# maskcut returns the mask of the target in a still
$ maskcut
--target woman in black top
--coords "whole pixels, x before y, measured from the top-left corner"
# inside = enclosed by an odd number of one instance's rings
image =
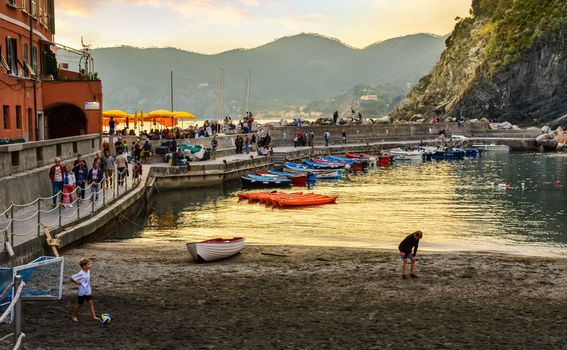
[[[418,248],[419,242],[423,235],[422,231],[418,230],[411,234],[406,237],[399,245],[400,257],[402,261],[402,278],[406,279],[406,270],[407,260],[411,260],[410,271],[410,276],[415,278],[419,277],[415,274],[415,268],[416,256]],[[411,252],[413,248],[413,253]]]

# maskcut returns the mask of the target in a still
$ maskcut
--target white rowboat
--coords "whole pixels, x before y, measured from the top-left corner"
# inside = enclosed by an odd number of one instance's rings
[[[211,262],[227,258],[239,253],[241,249],[245,246],[245,241],[244,237],[236,237],[228,239],[218,238],[197,242],[187,243],[187,247],[194,260],[201,262]]]

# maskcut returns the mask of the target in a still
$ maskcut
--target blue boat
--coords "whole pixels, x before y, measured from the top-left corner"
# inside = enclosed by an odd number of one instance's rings
[[[318,169],[339,169],[344,167],[344,164],[340,164],[336,163],[333,164],[328,162],[327,163],[323,162],[318,162],[315,160],[311,160],[307,159],[302,161],[309,166]]]
[[[284,165],[285,165],[284,170],[288,172],[304,172],[302,173],[309,172],[315,174],[317,179],[340,179],[342,176],[342,169],[319,169],[308,167],[306,165],[290,162],[285,162]]]
[[[460,160],[464,159],[465,155],[465,151],[459,150],[448,150],[444,151],[435,151],[429,154],[431,159],[434,160]]]
[[[290,187],[292,184],[291,180],[284,177],[262,176],[251,174],[245,176],[241,176],[241,183],[244,188],[273,188]]]

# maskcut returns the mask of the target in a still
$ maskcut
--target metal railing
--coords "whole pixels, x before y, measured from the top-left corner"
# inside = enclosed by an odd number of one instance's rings
[[[141,177],[128,176],[128,167],[121,172],[116,169],[111,176],[105,176],[98,182],[94,182],[82,187],[77,185],[72,192],[61,191],[49,197],[39,197],[30,203],[20,204],[12,203],[4,212],[0,213],[0,238],[2,243],[0,251],[8,251],[12,255],[14,247],[34,238],[42,235],[43,227],[47,227],[51,231],[63,228],[68,225],[91,216],[137,186],[141,182]]]
[[[1,338],[0,339],[0,344],[13,336],[14,345],[13,350],[20,349],[23,339],[25,336],[21,329],[22,316],[21,307],[21,298],[20,298],[25,282],[23,281],[21,276],[17,275],[14,279],[13,283],[9,284],[1,295],[0,300],[5,298],[4,297],[11,288],[15,293],[9,305],[0,317],[0,324],[6,323],[10,322],[9,318],[11,315],[11,323],[13,323],[13,332]]]

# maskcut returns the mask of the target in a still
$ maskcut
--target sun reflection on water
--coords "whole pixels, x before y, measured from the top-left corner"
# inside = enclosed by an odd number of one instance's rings
[[[417,228],[424,232],[422,249],[467,251],[474,250],[543,255],[552,254],[567,255],[567,220],[564,208],[567,203],[563,190],[552,185],[567,169],[567,158],[528,154],[513,154],[454,162],[435,162],[399,165],[387,168],[379,168],[365,175],[353,176],[343,181],[320,181],[314,189],[304,191],[338,196],[337,204],[294,209],[280,209],[262,204],[251,204],[237,199],[238,187],[220,189],[171,191],[154,197],[144,228],[132,234],[146,239],[179,241],[195,241],[216,237],[245,236],[249,244],[285,244],[350,247],[397,248],[400,239]],[[512,188],[503,190],[498,188],[498,183],[512,183]]]

